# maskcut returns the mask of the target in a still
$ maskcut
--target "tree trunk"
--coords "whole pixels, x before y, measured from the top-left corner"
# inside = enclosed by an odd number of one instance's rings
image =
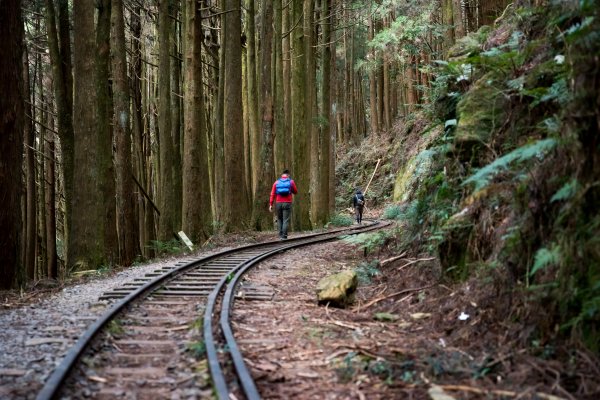
[[[259,119],[258,92],[259,90],[257,76],[256,54],[255,50],[256,46],[255,7],[255,0],[245,0],[247,10],[246,15],[247,43],[246,49],[247,59],[246,63],[247,75],[248,101],[248,111],[250,146],[251,183],[250,190],[251,196],[255,193],[257,188],[259,173],[260,143],[261,129]]]
[[[454,28],[454,33],[455,41],[465,36],[466,32],[465,28],[462,5],[462,0],[452,0],[452,5]]]
[[[293,16],[291,8],[291,3],[285,0],[281,0],[283,8],[284,1],[287,6],[282,11],[282,32],[288,34],[283,38],[282,45],[283,71],[283,96],[284,116],[283,125],[284,135],[281,141],[282,153],[282,168],[277,169],[277,173],[290,168],[293,164],[293,146],[292,123],[292,83],[291,74],[292,62],[291,43],[294,32],[287,33],[290,30],[290,21]]]
[[[98,146],[96,150],[100,174],[98,182],[102,196],[98,198],[102,203],[102,210],[104,214],[103,233],[103,244],[106,261],[111,264],[118,259],[118,242],[116,222],[116,197],[114,177],[115,175],[112,154],[112,133],[111,129],[112,109],[112,100],[110,91],[109,74],[110,52],[110,28],[111,0],[102,0],[96,3],[98,8],[97,17],[96,42],[97,49],[96,54],[96,76],[97,122]]]
[[[219,59],[217,103],[216,107],[213,157],[214,171],[214,216],[219,228],[217,229],[222,230],[224,221],[225,182],[224,131],[224,117],[225,84],[225,49],[227,38],[223,27],[224,25],[225,16],[221,15],[220,47]]]
[[[31,97],[30,88],[31,83],[30,80],[28,55],[26,49],[23,53],[23,63],[22,67],[23,75],[23,89],[25,114],[30,115],[24,119],[24,133],[25,145],[24,149],[26,164],[26,205],[24,218],[26,227],[25,232],[24,246],[25,256],[23,260],[27,279],[31,281],[35,279],[37,233],[36,190],[36,181],[35,156],[34,152],[35,148],[35,132],[32,120],[34,115],[31,104],[35,104],[35,95]],[[36,66],[40,63],[36,62]]]
[[[132,173],[143,187],[147,190],[145,178],[145,158],[143,152],[143,134],[144,130],[142,118],[142,87],[141,80],[142,72],[140,7],[135,7],[131,15],[131,44],[132,52],[130,64],[132,111],[133,167]],[[145,223],[146,216],[146,212],[154,213],[154,210],[139,188],[136,188],[136,211],[139,236],[137,245],[140,249],[143,256],[148,256],[148,251],[146,245],[148,241],[148,234]]]
[[[283,0],[275,0],[274,7],[274,79],[273,83],[274,87],[274,158],[275,172],[278,173],[287,168],[287,164],[290,161],[286,154],[286,150],[289,146],[290,140],[287,128],[286,121],[285,98],[288,97],[284,92],[285,79],[284,76],[284,64],[282,46],[283,19],[282,12],[283,12],[282,5]],[[288,80],[289,78],[289,70],[288,72]]]
[[[62,168],[61,168],[64,184],[65,215],[63,225],[63,231],[65,247],[64,252],[67,256],[66,264],[70,265],[68,258],[70,244],[74,182],[74,132],[72,112],[73,108],[73,84],[68,6],[68,0],[58,0],[59,20],[59,29],[57,33],[54,4],[52,0],[46,0],[46,22],[48,42],[52,69],[54,93],[57,111],[58,133],[60,139]]]
[[[376,54],[375,49],[372,49],[370,54],[371,60],[373,64],[369,69],[369,94],[370,114],[370,118],[371,134],[378,134],[379,130],[379,124],[377,106],[377,89],[375,61],[376,61]],[[374,36],[374,26],[373,22],[372,15],[369,15],[368,37],[371,41]]]
[[[44,167],[45,177],[45,184],[40,186],[45,189],[45,226],[46,230],[45,234],[46,242],[46,268],[48,277],[54,279],[58,278],[57,252],[56,245],[56,215],[55,166],[55,148],[54,133],[49,132],[49,137],[45,147]]]
[[[160,174],[159,178],[160,186],[159,204],[160,216],[159,221],[158,240],[167,241],[173,238],[175,228],[179,223],[174,220],[175,213],[174,208],[174,187],[172,179],[173,157],[172,125],[170,108],[171,102],[170,52],[171,48],[170,40],[172,20],[169,14],[172,10],[172,0],[160,0],[159,5],[159,66],[158,70],[159,78],[159,128]]]
[[[177,232],[181,229],[182,215],[182,125],[181,69],[182,70],[180,58],[180,36],[178,27],[181,24],[175,20],[171,25],[170,38],[173,53],[170,58],[171,60],[171,105],[170,109],[171,113],[171,134],[170,134],[172,150],[171,178],[172,182],[172,203],[171,205],[174,231]],[[178,7],[174,6],[172,12],[177,16]],[[180,0],[175,0],[178,5]]]
[[[183,170],[183,216],[182,223],[183,229],[194,242],[205,241],[210,235],[212,224],[212,212],[208,168],[208,159],[205,127],[204,122],[204,93],[202,75],[202,57],[201,50],[203,38],[201,14],[196,0],[186,0],[186,8],[185,57],[184,117],[184,147]]]
[[[321,13],[320,20],[322,21],[321,66],[321,72],[322,76],[321,83],[321,114],[323,119],[320,128],[319,136],[320,140],[319,174],[318,179],[318,190],[319,194],[315,220],[318,226],[324,225],[329,219],[329,193],[331,145],[331,92],[330,88],[331,82],[331,49],[330,45],[331,39],[331,28],[332,20],[331,15],[330,0],[321,0]]]
[[[258,230],[266,230],[272,228],[272,219],[271,214],[268,210],[269,200],[268,196],[274,176],[273,169],[273,103],[271,75],[272,71],[273,13],[273,0],[264,0],[262,9],[261,40],[261,109],[262,113],[261,146],[260,151],[258,180],[254,197],[252,219],[252,227]]]
[[[97,51],[94,39],[94,4],[90,2],[78,2],[73,3],[74,49],[74,93],[73,122],[75,138],[74,147],[74,165],[77,165],[78,173],[74,175],[73,202],[78,207],[73,207],[68,262],[68,270],[77,269],[85,270],[98,267],[106,261],[105,254],[104,238],[106,218],[103,198],[108,195],[103,191],[104,172],[101,167],[101,143],[97,117],[97,100],[95,63]]]
[[[224,93],[224,120],[223,129],[224,133],[225,189],[224,209],[225,213],[225,231],[234,231],[244,229],[249,219],[249,198],[244,181],[243,133],[241,61],[241,7],[240,0],[224,0],[224,9],[228,11],[224,17],[223,33],[225,37],[225,60]]]
[[[0,8],[0,94],[0,133],[0,152],[2,159],[0,166],[0,187],[2,188],[0,214],[0,289],[8,289],[12,286],[15,275],[21,268],[21,215],[18,211],[20,207],[22,157],[23,153],[23,130],[24,118],[23,95],[23,22],[21,18],[21,2],[17,0],[5,0]]]
[[[309,191],[310,179],[310,137],[307,123],[306,82],[306,42],[305,31],[299,27],[304,26],[303,3],[311,0],[292,0],[293,14],[291,19],[295,24],[298,20],[298,26],[292,31],[292,63],[291,90],[292,106],[293,164],[292,175],[298,187],[298,193],[295,197],[294,209],[292,215],[294,229],[303,230],[311,228],[309,216],[310,206],[310,195]]]
[[[125,30],[123,14],[123,0],[112,0],[112,59],[113,81],[114,111],[113,125],[116,147],[115,165],[116,173],[117,224],[119,235],[119,261],[122,266],[130,266],[140,252],[138,242],[139,228],[135,211],[135,205],[134,182],[132,178],[133,165],[132,165],[130,121],[130,99],[127,72],[125,37]]]

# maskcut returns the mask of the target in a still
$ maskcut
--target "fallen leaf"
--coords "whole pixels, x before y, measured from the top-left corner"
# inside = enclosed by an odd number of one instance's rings
[[[108,381],[107,379],[97,376],[88,376],[87,378],[92,381],[102,383],[107,383]]]
[[[440,387],[436,385],[432,385],[430,389],[428,391],[429,396],[434,400],[456,400],[455,398],[449,395]]]
[[[26,370],[16,369],[0,369],[0,376],[12,376],[16,377],[25,375],[27,371]]]
[[[382,313],[375,313],[374,315],[374,319],[381,321],[394,321],[399,319],[400,318],[398,315],[384,312]]]
[[[413,313],[412,315],[411,313],[411,318],[415,319],[416,320],[428,318],[431,316],[431,313]]]
[[[66,343],[67,341],[66,339],[60,338],[33,338],[25,341],[25,346],[33,346],[45,344],[58,343]]]

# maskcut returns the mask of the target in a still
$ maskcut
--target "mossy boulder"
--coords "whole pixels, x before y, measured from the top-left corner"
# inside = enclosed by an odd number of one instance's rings
[[[320,280],[317,285],[316,291],[319,304],[328,304],[338,307],[344,307],[352,302],[354,293],[358,283],[357,275],[355,271],[347,270],[336,274],[328,276]]]
[[[500,128],[504,122],[505,118],[505,110],[507,106],[507,101],[499,86],[499,79],[496,72],[490,72],[475,82],[469,92],[462,97],[457,106],[458,120],[455,136],[455,144],[457,149],[466,151],[466,158],[470,159],[470,149],[476,144],[489,142],[495,129]]]

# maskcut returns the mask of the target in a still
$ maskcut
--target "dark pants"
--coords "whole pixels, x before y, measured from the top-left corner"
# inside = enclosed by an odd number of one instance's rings
[[[355,209],[356,220],[359,225],[362,221],[362,218],[364,206],[356,206]]]
[[[284,239],[287,238],[288,227],[292,208],[292,203],[287,203],[276,203],[276,209],[278,224],[279,233],[279,237]]]

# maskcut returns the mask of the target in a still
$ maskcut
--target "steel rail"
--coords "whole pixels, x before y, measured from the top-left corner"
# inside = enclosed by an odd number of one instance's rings
[[[70,348],[61,362],[54,370],[36,397],[36,400],[50,400],[55,398],[70,372],[79,359],[91,342],[108,323],[112,319],[129,304],[154,290],[166,281],[201,264],[238,252],[255,248],[275,246],[281,243],[272,241],[246,245],[226,250],[194,260],[174,268],[155,278],[147,282],[127,295],[122,299],[115,303],[91,325],[86,330],[79,338],[73,347]],[[326,235],[336,232],[347,231],[347,228],[296,237],[288,239],[286,243],[302,241],[308,238]]]
[[[219,282],[209,297],[204,317],[204,332],[208,363],[217,396],[221,400],[230,399],[229,390],[223,370],[220,365],[213,332],[213,318],[216,301],[223,288],[227,286],[221,302],[221,312],[219,317],[220,327],[236,372],[238,380],[247,399],[252,400],[258,400],[260,397],[254,381],[244,361],[240,350],[238,346],[229,323],[231,309],[233,304],[235,288],[244,274],[251,268],[263,260],[290,249],[313,244],[339,239],[342,235],[338,232],[331,232],[323,237],[310,238],[299,242],[288,244],[257,256],[241,264],[226,277]],[[340,231],[356,234],[382,228],[392,223],[381,224],[376,221],[371,224]],[[233,278],[229,277],[235,272]]]

